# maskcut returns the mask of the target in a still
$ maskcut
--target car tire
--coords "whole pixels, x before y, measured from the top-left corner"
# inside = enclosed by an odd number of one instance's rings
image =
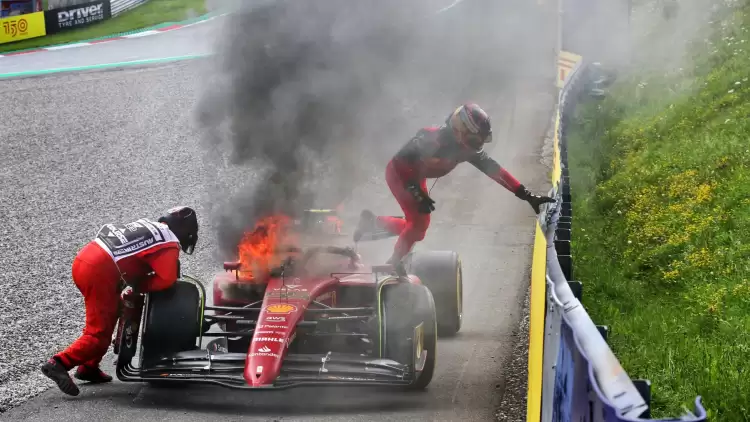
[[[437,317],[438,335],[442,337],[448,337],[456,335],[461,330],[463,315],[463,292],[462,267],[459,255],[453,251],[427,251],[411,253],[405,260],[405,267],[408,273],[417,276],[422,284],[430,290],[434,298],[437,309]]]
[[[393,360],[402,364],[409,365],[411,370],[415,375],[413,382],[406,387],[411,390],[421,390],[426,388],[433,376],[436,362],[437,342],[437,333],[435,304],[431,293],[425,286],[404,282],[382,285],[378,296],[379,300],[380,350],[381,357]],[[422,369],[417,368],[416,364],[420,359],[419,354],[427,352]]]
[[[141,367],[147,367],[149,362],[174,353],[196,349],[197,339],[200,335],[203,307],[202,296],[197,286],[189,282],[179,280],[169,289],[149,293],[145,313],[145,325],[142,337],[141,362]]]

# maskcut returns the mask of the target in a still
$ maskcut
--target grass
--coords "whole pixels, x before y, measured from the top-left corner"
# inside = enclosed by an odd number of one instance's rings
[[[644,74],[617,82],[607,99],[580,105],[569,130],[569,159],[575,215],[573,251],[577,278],[586,283],[584,303],[595,322],[612,326],[610,344],[631,377],[651,379],[653,387],[653,411],[655,417],[678,416],[700,394],[712,421],[750,421],[750,118],[750,57],[744,49],[750,47],[750,6],[746,1],[717,26],[713,37],[692,49],[696,67],[667,74]]]
[[[67,31],[43,37],[28,39],[6,44],[0,44],[0,53],[37,48],[46,46],[63,44],[104,37],[110,35],[132,31],[157,25],[168,22],[177,22],[201,15],[206,13],[205,0],[151,0],[146,3],[111,19],[79,29]]]

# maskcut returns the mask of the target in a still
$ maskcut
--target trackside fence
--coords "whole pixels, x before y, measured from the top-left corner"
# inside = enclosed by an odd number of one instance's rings
[[[113,17],[118,15],[124,12],[132,9],[140,5],[145,3],[150,0],[109,0],[110,2],[111,12]]]
[[[579,55],[577,59],[562,79],[555,122],[554,145],[554,157],[551,196],[558,200],[541,213],[537,223],[532,279],[531,327],[529,353],[529,378],[527,410],[527,421],[547,421],[605,422],[650,420],[650,384],[648,380],[631,380],[607,344],[607,327],[594,324],[581,302],[583,284],[574,278],[571,251],[571,231],[573,223],[572,194],[569,182],[567,139],[568,123],[578,103],[586,97],[604,95],[602,74],[597,64],[587,64]],[[706,421],[706,413],[701,403],[701,397],[696,397],[693,411],[674,419],[659,419],[663,421]],[[570,53],[560,51],[560,57],[571,57]]]

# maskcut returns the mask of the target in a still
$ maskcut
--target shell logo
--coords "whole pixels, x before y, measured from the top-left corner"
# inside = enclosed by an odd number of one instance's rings
[[[292,312],[297,311],[297,307],[295,305],[287,304],[274,304],[266,307],[266,312],[270,313],[279,314],[288,314]]]

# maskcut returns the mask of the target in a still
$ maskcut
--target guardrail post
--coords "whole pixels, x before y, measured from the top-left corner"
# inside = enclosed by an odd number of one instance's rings
[[[650,380],[644,379],[633,380],[633,383],[636,388],[641,396],[642,396],[648,407],[646,411],[642,414],[640,416],[641,419],[651,419],[651,414],[650,410],[651,404],[651,384]]]
[[[608,337],[609,331],[610,331],[608,326],[604,325],[596,325],[596,327],[599,332],[602,336],[606,343],[607,339],[608,341]]]
[[[570,244],[571,236],[571,229],[567,228],[560,228],[558,224],[558,228],[555,232],[555,238],[554,242],[557,254],[557,257],[564,275],[567,280],[571,280],[573,277],[573,263]],[[565,211],[565,203],[561,211]]]
[[[567,255],[571,255],[571,242],[568,240],[555,240],[554,243],[556,252],[558,256],[562,255],[563,256]]]
[[[561,205],[563,213],[567,210],[570,214],[572,217],[572,204],[569,202],[563,202]]]
[[[574,296],[580,301],[582,301],[582,283],[579,281],[568,281],[568,284]]]

